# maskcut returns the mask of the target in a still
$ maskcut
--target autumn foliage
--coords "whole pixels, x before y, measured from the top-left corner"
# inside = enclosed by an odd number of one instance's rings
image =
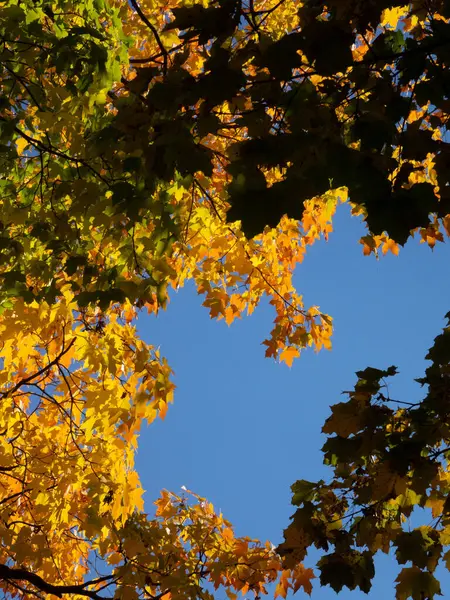
[[[231,525],[205,500],[186,490],[181,496],[163,490],[154,515],[146,515],[134,457],[141,426],[165,415],[173,399],[174,383],[168,361],[138,337],[135,320],[140,310],[156,313],[166,308],[170,292],[192,279],[211,317],[231,322],[253,312],[266,296],[274,309],[274,327],[263,342],[266,355],[291,365],[304,348],[331,349],[332,319],[316,306],[307,307],[291,282],[294,270],[314,242],[329,235],[337,205],[346,201],[369,228],[362,240],[364,254],[393,252],[413,233],[432,247],[450,231],[447,165],[449,2],[297,2],[262,0],[190,3],[180,0],[11,0],[0,3],[0,449],[0,585],[6,597],[142,598],[176,600],[212,597],[212,589],[224,588],[230,600],[251,591],[257,598],[275,584],[275,594],[285,597],[289,590],[311,592],[314,572],[301,564],[309,545],[337,550],[319,562],[321,584],[369,590],[373,574],[372,555],[395,545],[400,564],[412,559],[413,566],[400,572],[397,598],[432,597],[440,588],[432,573],[446,545],[446,430],[429,439],[413,410],[387,409],[379,381],[395,371],[364,371],[349,403],[336,406],[323,431],[336,435],[328,440],[324,458],[335,470],[330,484],[298,481],[293,487],[296,513],[280,549],[248,538],[236,538]],[[411,534],[420,549],[412,557],[401,523],[413,505],[430,506],[442,528],[421,528]],[[445,371],[433,371],[432,397],[419,408],[432,420],[449,420],[443,407]],[[436,367],[447,367],[447,354]]]

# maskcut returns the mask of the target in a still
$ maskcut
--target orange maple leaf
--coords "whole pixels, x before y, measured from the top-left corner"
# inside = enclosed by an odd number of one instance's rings
[[[300,354],[299,350],[296,347],[290,346],[286,348],[280,353],[280,361],[284,361],[291,368],[294,358],[299,358]]]
[[[311,581],[315,576],[313,570],[310,568],[304,568],[303,564],[299,564],[294,570],[292,574],[293,584],[293,589],[294,593],[298,591],[302,586],[306,594],[311,595],[312,591],[312,585]]]

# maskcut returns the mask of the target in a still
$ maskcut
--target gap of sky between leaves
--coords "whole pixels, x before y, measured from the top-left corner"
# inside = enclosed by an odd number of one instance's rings
[[[444,324],[444,316],[450,309],[449,244],[438,244],[433,252],[417,238],[409,241],[398,256],[364,257],[358,241],[365,231],[359,218],[351,217],[348,206],[339,207],[329,241],[318,242],[308,250],[304,263],[296,271],[295,282],[307,305],[317,305],[334,319],[333,349],[316,354],[311,350],[304,352],[291,369],[264,357],[264,346],[259,345],[270,330],[273,317],[272,308],[266,302],[250,316],[227,327],[224,321],[211,320],[193,286],[189,285],[172,295],[167,311],[156,317],[141,314],[137,327],[145,340],[161,348],[175,372],[175,399],[164,422],[157,421],[141,433],[137,465],[146,494],[146,511],[153,513],[152,503],[163,487],[178,492],[183,485],[213,502],[235,526],[236,533],[278,543],[294,509],[290,505],[290,485],[297,479],[317,480],[328,476],[320,450],[325,438],[320,429],[330,412],[329,406],[342,400],[341,392],[352,388],[356,379],[354,372],[369,366],[381,368],[396,365],[401,373],[392,380],[389,390],[392,398],[414,401],[422,397],[420,386],[412,381],[424,373],[426,351]],[[395,597],[394,580],[399,569],[393,558],[382,555],[376,562],[376,577],[370,595],[343,589],[339,599]],[[321,589],[316,579],[312,597],[324,600],[337,597],[331,589]],[[437,573],[445,597],[450,591],[450,576],[440,568]],[[304,563],[311,567],[316,555],[312,552]],[[425,515],[424,525],[432,518]]]

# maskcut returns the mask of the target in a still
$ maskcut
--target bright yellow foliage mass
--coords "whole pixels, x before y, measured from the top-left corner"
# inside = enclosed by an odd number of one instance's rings
[[[125,63],[109,64],[114,78],[96,78],[85,96],[70,94],[63,74],[49,65],[43,75],[38,74],[39,49],[31,44],[21,55],[27,64],[17,82],[41,77],[47,105],[27,101],[28,86],[15,88],[8,106],[2,105],[0,118],[5,121],[24,108],[17,125],[16,152],[22,159],[23,187],[5,188],[1,216],[9,225],[10,236],[20,241],[21,262],[27,266],[23,283],[32,294],[25,301],[11,293],[2,299],[0,362],[0,585],[4,593],[26,598],[44,593],[49,597],[98,598],[106,595],[129,600],[141,597],[168,600],[212,597],[204,583],[224,587],[231,600],[239,593],[265,594],[267,584],[277,581],[276,594],[285,597],[289,589],[311,591],[312,571],[299,566],[285,571],[272,545],[234,536],[232,527],[208,502],[189,492],[180,497],[163,490],[153,519],[144,513],[143,490],[133,464],[141,426],[165,415],[175,391],[170,367],[157,350],[141,341],[133,323],[141,307],[155,313],[165,307],[169,288],[177,289],[192,278],[212,316],[229,323],[254,310],[264,296],[268,296],[276,314],[274,329],[265,342],[267,356],[278,357],[290,366],[302,347],[330,348],[331,319],[315,307],[305,308],[291,281],[294,267],[303,260],[308,245],[331,232],[331,220],[339,199],[345,199],[345,190],[308,204],[302,224],[286,217],[279,226],[250,241],[236,224],[226,225],[223,172],[219,160],[210,179],[199,176],[188,189],[176,181],[167,190],[170,205],[179,217],[181,235],[170,248],[155,219],[141,220],[130,231],[121,215],[110,210],[111,192],[80,178],[65,184],[62,168],[49,159],[44,175],[39,156],[45,141],[58,139],[58,147],[50,145],[50,156],[73,156],[76,169],[85,167],[90,155],[83,138],[92,110],[111,111],[107,91],[127,95],[120,78],[134,79],[135,71]],[[78,284],[89,292],[89,280],[62,255],[62,268],[56,268],[44,234],[35,234],[37,222],[67,241],[81,239],[89,262],[102,273],[114,268],[116,281],[130,299],[106,301],[97,309],[80,304],[74,290]],[[128,56],[136,60],[177,44],[178,36],[170,31],[154,39],[130,3],[116,2],[102,10],[113,26],[123,25]],[[52,15],[61,10],[66,16],[65,28],[83,27],[92,4],[52,3],[27,13],[26,19],[63,38],[65,34]],[[161,30],[168,11],[183,2],[151,2],[140,4],[152,24]],[[20,2],[0,3],[0,17],[6,21],[20,17]],[[193,73],[202,67],[204,60],[194,47],[186,62]],[[266,26],[276,30],[286,14],[272,10]],[[211,137],[210,143],[217,153],[228,151],[229,140]],[[32,299],[50,286],[54,292],[51,300]],[[1,264],[0,272],[11,272],[14,256]],[[5,86],[10,78],[6,69],[2,75]],[[100,166],[97,176],[101,180],[105,173]],[[125,43],[112,38],[113,47]],[[151,284],[142,276],[151,272]],[[26,201],[32,191],[33,203]]]

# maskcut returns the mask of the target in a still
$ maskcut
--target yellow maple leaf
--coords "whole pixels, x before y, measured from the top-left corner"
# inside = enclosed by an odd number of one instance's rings
[[[300,355],[298,348],[292,346],[285,348],[280,354],[280,361],[284,361],[290,368],[292,366],[294,358],[298,358]]]
[[[389,238],[384,242],[384,243],[382,247],[382,252],[385,256],[389,250],[390,251],[396,256],[399,254],[399,247],[397,243],[393,240]]]
[[[380,24],[385,27],[396,29],[398,25],[400,19],[407,15],[409,11],[409,4],[402,7],[398,7],[388,8],[383,11]]]
[[[234,540],[234,536],[233,531],[231,528],[227,527],[228,528],[224,528],[222,532],[222,536],[225,541],[229,543],[233,541]]]
[[[22,154],[27,146],[28,146],[28,142],[25,138],[21,137],[19,137],[16,141],[16,145],[17,151],[19,155],[23,155]]]

